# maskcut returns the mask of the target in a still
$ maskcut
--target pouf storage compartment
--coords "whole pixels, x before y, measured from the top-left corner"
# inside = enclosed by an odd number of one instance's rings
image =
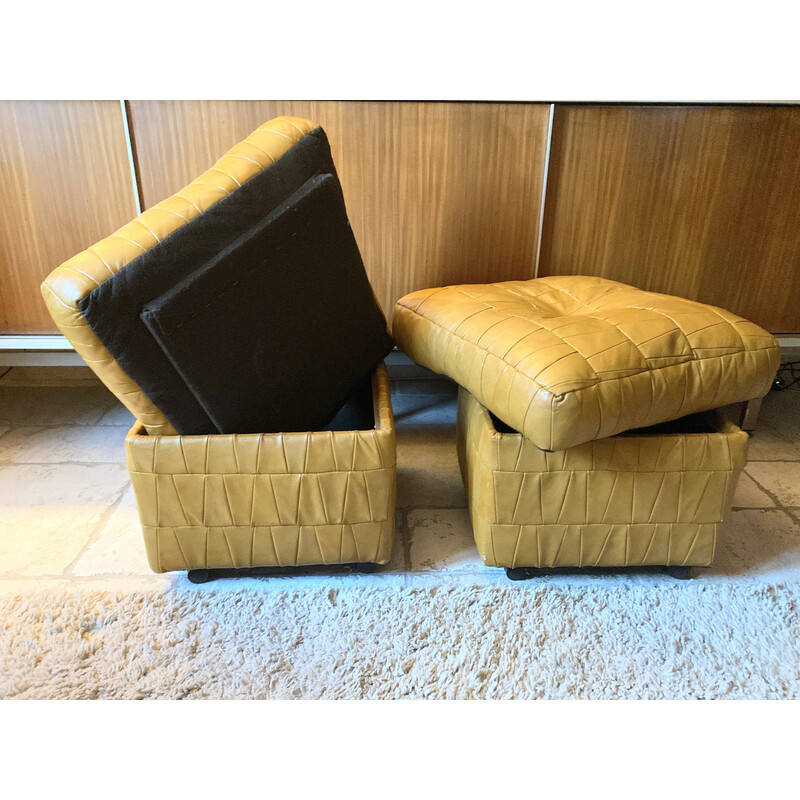
[[[374,428],[367,430],[271,434],[202,435],[149,435],[138,420],[126,438],[126,452],[150,565],[154,571],[296,566],[313,564],[386,563],[391,558],[394,536],[396,446],[389,383],[385,365],[380,364],[373,375]]]
[[[540,450],[518,432],[501,432],[487,409],[463,387],[458,390],[458,452],[476,544],[485,565],[511,568],[610,567],[649,565],[708,566],[713,560],[717,527],[729,507],[740,472],[746,463],[748,435],[718,414],[702,415],[711,422],[709,432],[652,433],[642,429],[552,452]],[[681,420],[667,427],[680,430]]]

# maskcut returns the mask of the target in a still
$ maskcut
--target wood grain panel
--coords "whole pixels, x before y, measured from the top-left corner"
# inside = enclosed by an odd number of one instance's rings
[[[58,101],[0,101],[0,333],[48,333],[57,331],[41,298],[39,286],[46,275],[63,261],[117,229],[136,215],[136,210],[120,105],[118,101]]]
[[[411,290],[454,283],[482,282],[533,277],[538,246],[540,205],[550,106],[539,104],[368,102],[191,101],[132,101],[131,115],[144,202],[147,207],[180,189],[263,122],[283,114],[301,116],[321,124],[328,135],[343,188],[349,217],[373,287],[388,317],[397,299]]]
[[[800,107],[739,107],[557,106],[555,111],[539,274],[595,274],[647,289],[678,295],[727,308],[775,332],[800,332]]]

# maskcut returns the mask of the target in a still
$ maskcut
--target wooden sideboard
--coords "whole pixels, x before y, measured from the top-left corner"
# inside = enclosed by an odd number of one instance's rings
[[[38,285],[55,266],[127,222],[137,214],[123,122],[119,101],[0,101],[0,333],[48,333],[56,330],[41,297]]]
[[[677,106],[484,103],[226,101],[0,101],[0,334],[47,333],[55,331],[39,295],[39,283],[54,266],[118,228],[138,212],[181,188],[264,121],[285,113],[318,121],[328,133],[352,223],[371,281],[388,317],[397,298],[414,289],[456,283],[495,281],[574,273],[598,275],[722,306],[779,333],[800,332],[800,106]]]
[[[555,110],[539,275],[592,274],[721,306],[776,332],[800,332],[800,107],[557,106]]]

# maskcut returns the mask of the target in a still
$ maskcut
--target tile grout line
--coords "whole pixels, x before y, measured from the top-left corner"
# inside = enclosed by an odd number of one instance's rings
[[[10,575],[0,576],[0,588],[4,584],[16,582],[35,583],[61,582],[80,585],[86,583],[92,583],[96,584],[107,583],[112,584],[124,580],[128,580],[132,582],[153,579],[154,584],[160,580],[166,584],[165,578],[175,579],[181,573],[154,573],[105,573],[96,575],[78,576],[73,577],[55,574],[30,576],[18,575]]]
[[[72,580],[79,579],[82,577],[73,575],[72,571],[76,565],[91,546],[95,544],[103,530],[113,515],[120,506],[124,497],[132,485],[132,481],[129,478],[115,501],[110,505],[104,511],[93,528],[86,543],[72,561],[64,568],[63,577]]]
[[[781,507],[786,513],[795,523],[800,528],[800,508],[792,506],[793,507]]]
[[[777,509],[785,511],[790,518],[797,524],[800,525],[800,517],[794,515],[789,509],[796,507],[792,506],[788,507],[781,503],[777,496],[770,490],[763,486],[752,474],[747,473],[750,478],[756,485],[760,489],[774,502]],[[771,510],[769,509],[762,509],[760,510]]]

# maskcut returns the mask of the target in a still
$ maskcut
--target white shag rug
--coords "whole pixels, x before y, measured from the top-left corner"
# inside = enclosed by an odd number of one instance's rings
[[[357,586],[261,592],[253,588],[223,592],[174,588],[156,592],[111,593],[80,589],[0,599],[0,698],[14,698],[401,699],[666,698],[795,698],[800,696],[800,618],[795,585],[758,585],[693,582],[664,585],[558,586],[528,582],[520,585],[395,588]]]

